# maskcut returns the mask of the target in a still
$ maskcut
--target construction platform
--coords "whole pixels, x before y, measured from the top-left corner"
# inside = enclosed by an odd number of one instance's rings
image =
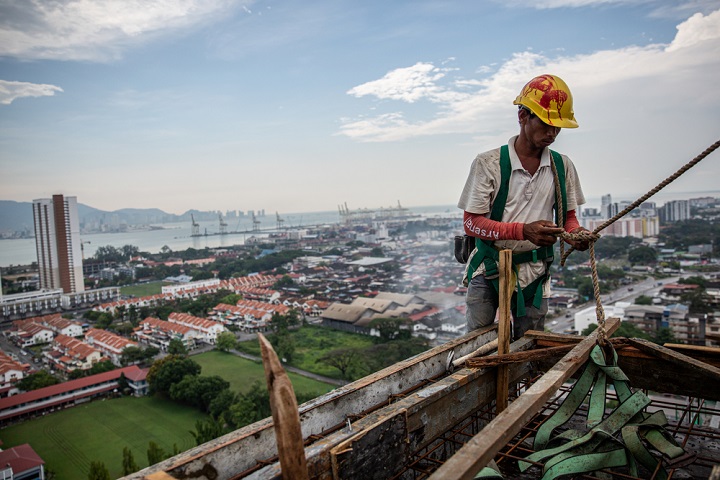
[[[508,404],[498,415],[496,406],[498,367],[467,367],[472,362],[454,362],[498,338],[496,326],[478,330],[302,404],[299,409],[309,479],[470,479],[493,459],[505,479],[541,478],[543,464],[535,462],[523,473],[518,468],[518,461],[533,453],[532,440],[540,425],[552,415],[581,371],[597,341],[595,334],[585,337],[531,331],[510,346],[507,367],[509,381]],[[720,472],[720,348],[673,345],[663,347],[636,339],[613,339],[618,361],[632,388],[644,390],[651,402],[646,411],[664,410],[668,421],[667,430],[686,452],[681,461],[663,462],[669,478],[711,478]],[[124,478],[131,479],[282,479],[271,417],[192,449]],[[633,476],[627,468],[605,469],[600,476],[582,475],[572,478],[659,478],[658,473],[642,469]],[[585,407],[580,407],[569,423],[584,424]],[[619,325],[619,319],[607,319],[609,334]],[[611,409],[612,396],[606,406]]]

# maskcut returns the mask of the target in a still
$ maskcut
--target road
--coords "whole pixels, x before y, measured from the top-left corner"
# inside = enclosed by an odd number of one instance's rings
[[[636,298],[641,295],[653,296],[663,287],[657,284],[660,283],[664,284],[677,282],[680,277],[671,277],[658,280],[652,277],[648,278],[634,284],[623,286],[610,293],[601,295],[601,305],[606,306],[622,301],[633,303]],[[570,330],[574,330],[574,317],[576,313],[589,307],[596,303],[592,300],[569,309],[563,314],[546,322],[546,328],[555,333],[563,333]]]

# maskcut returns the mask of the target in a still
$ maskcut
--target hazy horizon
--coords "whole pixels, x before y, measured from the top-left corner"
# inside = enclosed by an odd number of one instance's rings
[[[572,158],[589,199],[616,189],[618,198],[646,192],[719,139],[720,109],[720,5],[716,0],[490,0],[482,2],[415,0],[282,2],[275,0],[147,0],[141,6],[119,0],[100,2],[33,0],[20,9],[0,6],[5,21],[0,27],[0,190],[9,200],[28,201],[61,193],[105,211],[149,205],[172,213],[197,210],[326,211],[346,202],[353,208],[377,208],[402,202],[405,206],[452,205],[457,201],[475,155],[503,144],[518,131],[515,98],[527,81],[545,72],[558,75],[570,85],[579,129],[563,130],[552,148]],[[720,173],[717,151],[670,186],[675,191],[712,190]]]

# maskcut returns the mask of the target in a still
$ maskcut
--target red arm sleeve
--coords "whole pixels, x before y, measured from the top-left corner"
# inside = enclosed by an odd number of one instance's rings
[[[495,221],[478,214],[476,214],[465,211],[463,220],[465,233],[468,235],[492,241],[497,240],[524,240],[523,227],[524,223],[507,223]]]
[[[577,219],[575,210],[571,210],[567,212],[566,221],[564,227],[565,231],[572,233],[576,229],[580,227],[579,221]]]

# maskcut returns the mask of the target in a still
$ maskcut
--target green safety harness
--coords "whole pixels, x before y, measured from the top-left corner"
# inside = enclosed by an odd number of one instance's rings
[[[650,449],[657,451],[667,458],[679,463],[688,457],[665,428],[668,422],[663,411],[659,410],[651,414],[643,411],[650,401],[640,389],[632,393],[627,378],[617,364],[617,354],[609,342],[606,348],[595,346],[583,373],[557,411],[540,426],[534,440],[534,449],[538,450],[526,459],[535,462],[545,461],[542,479],[553,479],[559,476],[586,473],[608,468],[626,466],[633,477],[638,477],[638,463],[655,475],[653,479],[666,480],[667,473]],[[586,432],[570,429],[552,437],[553,431],[566,424],[589,395],[587,426],[591,429]],[[620,404],[605,417],[606,391],[609,383],[613,384]],[[524,471],[532,465],[528,462],[518,461],[520,470]]]
[[[575,475],[592,472],[599,478],[609,478],[601,469],[617,467],[627,467],[632,477],[638,477],[640,464],[657,479],[666,480],[668,475],[661,462],[652,452],[657,451],[668,460],[669,466],[676,468],[694,460],[694,455],[688,454],[678,445],[665,427],[669,424],[662,409],[650,414],[644,411],[651,401],[640,389],[632,393],[628,379],[617,364],[617,354],[609,342],[606,347],[595,346],[581,375],[556,412],[538,428],[533,445],[535,452],[518,462],[519,471],[524,472],[535,463],[544,462],[542,480],[549,480],[568,475]],[[586,401],[588,406],[586,422],[589,431],[567,429],[553,436],[554,432],[567,424],[574,414]],[[618,406],[606,416],[606,394],[611,383],[618,398]],[[480,479],[503,479],[502,474],[496,469],[485,467],[473,478]]]
[[[512,268],[518,278],[516,291],[513,295],[512,305],[511,309],[515,315],[520,317],[525,316],[525,298],[533,298],[533,306],[539,309],[542,299],[542,286],[549,277],[549,270],[554,258],[554,246],[546,246],[525,252],[513,253],[512,258]],[[499,253],[491,241],[478,238],[476,242],[476,252],[469,261],[465,279],[469,283],[481,263],[485,268],[484,276],[494,288],[496,295],[499,291],[499,271],[498,267]],[[501,222],[508,195],[510,178],[512,171],[508,145],[503,145],[500,150],[500,157],[501,179],[499,191],[493,202],[490,219]],[[536,262],[542,260],[546,262],[545,273],[529,284],[524,289],[520,287],[517,265],[529,262]],[[564,163],[560,154],[554,151],[550,150],[557,174],[562,199],[563,225],[565,224],[567,212],[567,200],[566,196]],[[557,201],[554,207],[557,224]]]

